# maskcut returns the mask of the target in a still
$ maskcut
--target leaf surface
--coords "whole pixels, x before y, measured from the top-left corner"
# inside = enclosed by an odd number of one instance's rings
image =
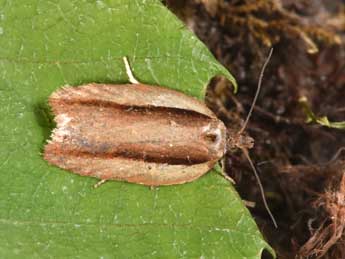
[[[0,258],[221,258],[259,258],[263,248],[271,249],[264,241],[255,223],[231,185],[214,170],[193,183],[152,189],[142,186],[120,182],[109,182],[97,189],[93,189],[96,179],[79,176],[49,165],[42,159],[42,150],[54,125],[46,101],[52,92],[63,85],[78,85],[91,82],[118,83],[127,81],[122,56],[128,56],[135,76],[142,82],[170,87],[202,99],[208,82],[214,75],[223,75],[234,82],[229,72],[218,63],[202,43],[157,0],[124,0],[102,1],[69,0],[51,1],[42,0],[12,1],[0,0],[0,194]]]

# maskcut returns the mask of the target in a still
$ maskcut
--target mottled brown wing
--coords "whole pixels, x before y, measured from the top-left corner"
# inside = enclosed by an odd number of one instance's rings
[[[50,99],[50,104],[56,117],[57,128],[53,130],[52,139],[46,146],[44,157],[50,163],[79,174],[105,179],[121,180],[149,185],[161,185],[178,184],[191,181],[205,173],[223,156],[225,147],[225,127],[204,104],[192,98],[175,91],[159,87],[143,85],[105,85],[91,84],[77,87],[66,87],[53,93]]]
[[[101,84],[92,83],[90,84],[74,87],[66,86],[58,90],[51,95],[50,99],[54,99],[73,100],[78,99],[82,101],[87,101],[91,99],[96,102],[108,102],[120,105],[129,106],[138,106],[143,107],[147,106],[173,108],[194,111],[212,118],[216,118],[213,112],[202,102],[193,97],[188,96],[180,92],[161,86],[154,86],[142,84],[125,84],[121,85]]]
[[[82,157],[70,156],[62,154],[56,155],[50,150],[52,146],[48,146],[44,156],[49,162],[62,168],[79,174],[85,176],[95,177],[100,179],[124,181],[151,186],[181,184],[195,180],[204,174],[212,168],[216,161],[211,161],[207,163],[188,165],[171,165],[163,163],[158,163],[146,162],[142,160],[133,160],[120,157],[115,157],[111,159],[106,159],[95,157]]]

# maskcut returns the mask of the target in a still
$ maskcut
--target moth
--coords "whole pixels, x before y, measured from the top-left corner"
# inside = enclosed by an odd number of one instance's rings
[[[177,91],[160,86],[154,86],[140,83],[134,78],[127,59],[123,58],[130,83],[118,85],[92,83],[75,87],[66,86],[52,93],[49,99],[49,103],[55,116],[56,127],[52,132],[52,136],[44,150],[44,159],[51,164],[84,176],[89,176],[101,179],[98,185],[108,180],[117,180],[152,186],[181,184],[193,181],[205,174],[222,158],[227,150],[234,148],[241,148],[249,159],[246,149],[253,147],[253,139],[243,134],[244,127],[238,132],[227,130],[223,122],[201,101]]]
[[[195,180],[210,170],[225,153],[227,140],[226,129],[223,122],[201,101],[177,91],[165,87],[142,84],[137,81],[132,74],[127,59],[125,61],[128,75],[132,84],[114,85],[93,83],[75,87],[68,86],[57,90],[49,97],[49,103],[55,116],[57,127],[53,130],[51,139],[45,147],[44,152],[44,157],[49,163],[81,175],[94,177],[104,180],[117,180],[152,186],[181,184]]]

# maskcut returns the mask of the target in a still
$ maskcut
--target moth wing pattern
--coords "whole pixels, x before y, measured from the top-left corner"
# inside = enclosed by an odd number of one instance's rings
[[[108,180],[118,180],[153,186],[162,185],[180,184],[192,181],[209,171],[224,153],[225,147],[225,126],[216,117],[202,102],[176,91],[164,87],[139,84],[112,85],[102,84],[88,84],[75,87],[63,87],[52,94],[49,101],[52,108],[57,126],[52,133],[52,138],[45,147],[44,157],[49,163],[78,174]],[[217,138],[208,138],[209,133]]]
[[[166,185],[181,184],[193,181],[209,171],[217,161],[213,161],[194,165],[174,165],[151,163],[140,161],[117,158],[104,160],[95,158],[81,158],[65,156],[63,155],[58,158],[57,156],[50,156],[50,147],[48,146],[46,150],[46,159],[51,163],[57,165],[62,168],[79,174],[85,176],[89,176],[107,180],[114,180],[123,181],[151,186],[159,186]]]
[[[67,86],[60,88],[51,95],[50,100],[59,99],[64,99],[71,100],[75,99],[84,100],[89,100],[90,98],[95,101],[110,102],[122,105],[130,106],[163,107],[187,110],[191,110],[212,118],[216,118],[215,114],[202,102],[193,97],[188,96],[175,90],[160,86],[154,86],[142,84],[125,84],[121,85],[101,84],[92,83],[75,87]]]

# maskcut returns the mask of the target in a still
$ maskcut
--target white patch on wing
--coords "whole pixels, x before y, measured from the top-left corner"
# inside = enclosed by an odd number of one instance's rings
[[[52,136],[53,141],[59,142],[63,142],[63,141],[65,137],[66,136],[70,135],[69,125],[68,125],[71,120],[71,118],[66,114],[60,114],[55,117],[55,121],[57,122],[57,129],[56,127],[53,131],[53,138]]]
[[[210,129],[210,124],[208,124],[202,128],[202,132],[205,133],[207,133]]]
[[[216,128],[213,133],[214,134],[217,136],[216,139],[215,143],[214,141],[215,149],[218,150],[219,150],[220,147],[219,146],[221,145],[222,137],[222,133],[220,129],[221,128]]]
[[[214,139],[213,146],[214,150],[219,151],[224,140],[223,139],[222,132],[221,127],[220,129],[221,124],[218,124],[217,127],[213,128],[212,129],[210,123],[202,128],[202,132],[206,134],[212,134],[216,136],[215,141]],[[225,146],[223,151],[222,149],[222,153],[226,152],[225,151]]]

